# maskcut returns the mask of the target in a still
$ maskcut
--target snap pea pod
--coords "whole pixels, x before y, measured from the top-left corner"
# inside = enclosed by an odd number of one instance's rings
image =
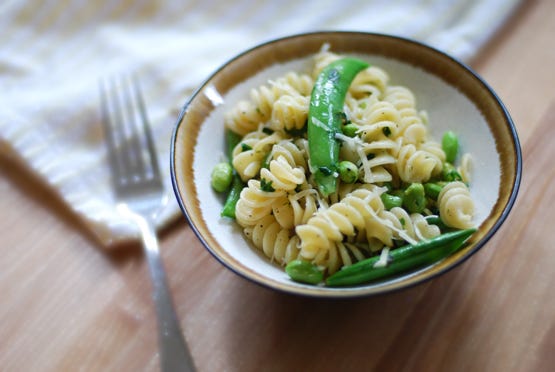
[[[340,144],[335,135],[341,132],[343,121],[343,107],[346,94],[351,83],[358,73],[369,66],[367,62],[354,58],[344,58],[335,61],[326,66],[318,76],[313,87],[310,100],[307,126],[310,163],[311,170],[314,174],[314,178],[321,193],[326,196],[336,191],[338,174],[337,170]]]
[[[456,249],[460,248],[467,238],[475,232],[475,228],[462,230],[446,233],[431,239],[422,241],[412,245],[408,245],[392,250],[390,253],[391,262],[387,265],[383,267],[373,267],[379,258],[378,256],[369,258],[347,267],[335,273],[326,279],[327,286],[336,286],[355,285],[396,274],[406,270],[437,261],[453,253]]]

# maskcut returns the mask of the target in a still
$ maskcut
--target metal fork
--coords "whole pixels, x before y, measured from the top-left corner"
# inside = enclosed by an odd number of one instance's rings
[[[102,121],[108,147],[108,153],[114,191],[117,202],[117,209],[126,217],[137,224],[141,232],[143,249],[147,260],[152,283],[152,294],[156,311],[158,327],[158,339],[160,350],[161,371],[195,371],[194,364],[184,339],[174,307],[159,250],[154,223],[158,214],[168,197],[163,185],[152,136],[148,122],[144,102],[137,81],[133,78],[124,77],[100,82],[100,93],[102,113]]]

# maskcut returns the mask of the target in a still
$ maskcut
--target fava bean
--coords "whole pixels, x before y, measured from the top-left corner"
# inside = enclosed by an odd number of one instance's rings
[[[227,162],[223,162],[217,164],[213,169],[211,175],[211,185],[214,190],[218,192],[222,192],[226,191],[229,187],[232,181],[232,176],[233,170],[231,165]]]
[[[427,202],[424,187],[421,183],[413,183],[405,189],[403,199],[403,206],[411,213],[421,213],[425,209]]]
[[[310,262],[299,259],[290,261],[286,266],[285,269],[286,272],[294,281],[311,284],[317,284],[323,281],[323,273],[317,266]]]
[[[387,193],[381,193],[380,197],[383,203],[386,210],[390,210],[395,207],[401,207],[403,204],[403,198],[399,196],[394,195]]]
[[[442,140],[442,148],[445,153],[446,157],[446,161],[450,163],[454,163],[458,152],[459,147],[459,143],[458,136],[452,131],[448,131],[443,134]]]

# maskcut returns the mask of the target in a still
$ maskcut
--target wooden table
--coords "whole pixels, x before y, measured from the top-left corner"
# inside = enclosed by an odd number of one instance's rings
[[[555,168],[552,161],[555,154],[555,3],[551,0],[527,1],[471,64],[499,94],[514,118],[523,145],[524,171],[520,194],[512,213],[495,237],[469,261],[437,279],[411,289],[376,297],[338,301],[303,298],[273,292],[241,279],[220,265],[204,250],[183,218],[161,235],[161,244],[180,319],[199,371],[476,371],[555,371]],[[110,254],[100,249],[59,200],[55,200],[47,190],[36,186],[8,159],[0,159],[0,244],[2,251],[0,258],[0,371],[154,371],[158,369],[155,320],[150,297],[150,285],[146,265],[138,247],[130,246]]]

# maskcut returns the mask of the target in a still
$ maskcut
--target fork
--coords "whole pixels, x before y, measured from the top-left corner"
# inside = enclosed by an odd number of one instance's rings
[[[158,340],[160,351],[160,365],[162,371],[195,371],[194,364],[184,339],[174,307],[163,264],[160,256],[157,237],[154,223],[160,211],[167,201],[168,195],[164,188],[159,168],[152,135],[147,118],[145,105],[136,79],[129,77],[100,81],[100,95],[103,127],[107,143],[112,182],[118,210],[123,216],[136,224],[141,232],[142,244],[147,261],[152,282],[152,296],[156,311],[158,330]]]

